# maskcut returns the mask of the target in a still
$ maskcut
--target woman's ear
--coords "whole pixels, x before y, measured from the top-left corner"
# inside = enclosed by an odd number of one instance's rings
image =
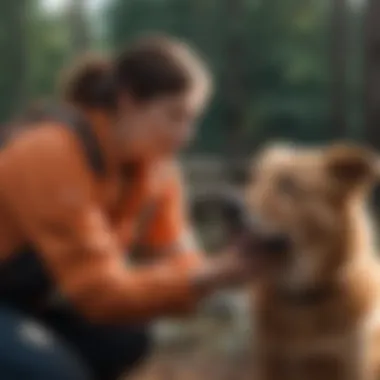
[[[327,169],[330,175],[341,183],[350,186],[352,186],[364,183],[368,181],[376,181],[380,174],[380,161],[378,156],[371,150],[360,146],[347,144],[337,144],[327,148],[326,154],[326,163]]]

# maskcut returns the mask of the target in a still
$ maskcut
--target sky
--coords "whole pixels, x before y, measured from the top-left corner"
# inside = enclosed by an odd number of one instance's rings
[[[50,11],[54,12],[59,11],[65,7],[70,0],[41,0],[42,3],[45,8],[49,11]],[[89,9],[93,10],[98,8],[100,6],[108,0],[86,0],[88,5]]]

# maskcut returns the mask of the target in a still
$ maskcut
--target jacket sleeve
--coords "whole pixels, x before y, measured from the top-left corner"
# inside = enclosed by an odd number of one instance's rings
[[[181,172],[177,165],[172,165],[170,169],[170,174],[164,184],[156,202],[152,218],[148,224],[148,228],[142,240],[147,246],[146,252],[150,252],[161,259],[165,258],[173,266],[175,271],[182,270],[186,270],[202,265],[204,257],[203,253],[199,246],[188,218],[187,203]]]
[[[168,314],[175,314],[186,311],[191,308],[198,298],[191,284],[189,271],[176,272],[159,263],[154,265],[137,268],[127,267],[123,252],[115,233],[111,229],[100,206],[94,179],[76,139],[68,130],[59,126],[46,125],[23,134],[2,153],[0,168],[0,194],[2,199],[29,241],[36,247],[48,271],[55,281],[59,291],[84,316],[95,322],[118,323],[132,322]]]

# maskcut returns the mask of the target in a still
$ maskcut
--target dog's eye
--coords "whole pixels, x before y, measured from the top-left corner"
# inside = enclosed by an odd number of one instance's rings
[[[289,176],[284,176],[280,178],[279,178],[277,183],[277,187],[280,192],[284,194],[292,196],[296,196],[300,194],[301,190],[297,183],[294,179]]]

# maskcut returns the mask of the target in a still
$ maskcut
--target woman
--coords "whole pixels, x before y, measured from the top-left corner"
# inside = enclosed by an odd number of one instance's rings
[[[188,143],[194,132],[194,123],[201,113],[210,94],[210,82],[208,74],[200,59],[181,42],[165,37],[139,39],[111,62],[91,60],[75,68],[66,78],[60,105],[40,110],[39,114],[30,115],[21,123],[23,127],[4,142],[0,158],[0,376],[8,380],[25,379],[115,379],[138,362],[146,353],[149,343],[146,323],[159,316],[178,315],[191,310],[200,298],[240,278],[244,272],[243,255],[230,255],[228,260],[206,261],[192,241],[186,217],[180,173],[175,163],[175,154]],[[144,264],[137,266],[128,265],[128,252],[138,247],[149,260]]]

